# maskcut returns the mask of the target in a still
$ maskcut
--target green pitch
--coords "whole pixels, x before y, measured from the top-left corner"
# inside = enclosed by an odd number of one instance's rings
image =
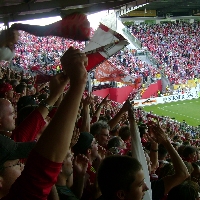
[[[145,111],[150,112],[148,111],[153,111],[153,113],[162,116],[168,116],[180,122],[182,122],[184,119],[188,125],[196,126],[200,125],[200,97],[199,99],[195,99],[182,101],[173,102],[169,103],[161,104],[156,105],[148,106],[143,107]]]

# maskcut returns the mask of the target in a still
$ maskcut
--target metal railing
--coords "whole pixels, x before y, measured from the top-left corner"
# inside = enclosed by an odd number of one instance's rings
[[[133,44],[135,44],[135,46],[137,46],[140,50],[142,48],[142,44],[141,43],[135,36],[131,34],[128,28],[125,27],[122,29],[124,33]]]

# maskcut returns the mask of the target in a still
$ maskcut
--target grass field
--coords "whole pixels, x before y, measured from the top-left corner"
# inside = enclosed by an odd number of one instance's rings
[[[187,124],[194,126],[200,125],[200,98],[198,99],[194,99],[190,100],[180,101],[168,103],[155,105],[150,106],[146,106],[145,105],[144,110],[148,112],[150,111],[153,111],[153,113],[162,116],[168,116],[180,122],[181,122],[184,120],[185,120]]]

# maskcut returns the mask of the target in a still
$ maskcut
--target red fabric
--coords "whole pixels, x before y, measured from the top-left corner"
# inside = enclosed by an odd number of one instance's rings
[[[86,186],[83,191],[83,193],[81,199],[82,200],[92,200],[94,199],[93,194],[93,192],[91,188],[91,184],[94,184],[95,182],[96,177],[96,173],[92,171],[91,170],[92,164],[91,166],[88,162],[87,174],[89,175],[89,179],[86,184]]]
[[[11,85],[7,83],[2,83],[4,84],[0,84],[0,94],[4,94],[9,91],[13,89],[12,85]]]
[[[89,177],[90,183],[94,184],[95,182],[96,177],[96,173],[94,171],[93,173],[92,167],[93,169],[92,165],[88,164],[87,172],[89,175]]]
[[[49,112],[48,117],[53,118],[53,117],[55,114],[57,110],[57,108],[54,108]]]
[[[29,115],[28,116],[18,127],[16,127],[12,134],[11,138],[15,141],[18,142],[23,142],[34,141],[37,135],[44,126],[45,124],[45,122],[40,112],[36,109]]]
[[[106,32],[110,31],[109,30],[109,28],[101,23],[100,22],[99,28],[100,28]]]
[[[130,93],[136,90],[131,86],[124,86],[126,87],[118,88],[109,88],[93,91],[92,93],[97,96],[104,98],[106,95],[110,94],[110,95],[109,99],[116,102],[121,103],[122,103],[127,100],[128,96],[130,96]]]
[[[35,84],[40,84],[49,82],[52,76],[44,74],[44,75],[39,74],[39,75],[36,76],[36,79]]]
[[[87,71],[90,71],[91,70],[99,64],[106,60],[106,58],[102,56],[99,52],[94,52],[96,53],[87,54],[88,60],[88,66],[86,67]]]
[[[86,15],[82,13],[74,13],[65,17],[61,20],[52,24],[44,26],[33,25],[21,24],[20,23],[14,24],[10,27],[16,30],[22,30],[27,32],[36,36],[55,36],[67,38],[75,40],[84,41],[89,40],[91,31],[90,24],[88,20]]]
[[[128,70],[126,70],[124,66],[121,65],[121,66],[114,64],[107,60],[108,61],[105,61],[96,68],[95,74],[95,78],[99,81],[101,82],[112,81],[120,82],[131,86],[135,88],[138,88],[141,84],[141,77],[135,77],[135,74],[134,76],[129,74]]]
[[[12,199],[19,200],[46,200],[49,193],[53,185],[56,183],[58,174],[59,174],[62,166],[62,163],[56,163],[49,160],[43,157],[38,153],[34,151],[33,150],[30,154],[25,167],[21,175],[15,182],[12,186],[9,192],[9,194],[2,198],[0,199],[3,200],[14,200]]]

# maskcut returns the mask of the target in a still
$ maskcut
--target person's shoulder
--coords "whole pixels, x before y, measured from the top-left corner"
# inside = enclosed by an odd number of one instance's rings
[[[67,200],[65,199],[70,200],[78,200],[78,199],[70,189],[66,186],[60,186],[56,185],[56,187],[60,200]]]
[[[165,189],[164,185],[164,181],[161,179],[159,180],[153,181],[151,182],[152,196],[152,200],[159,200],[163,198],[164,196]]]

